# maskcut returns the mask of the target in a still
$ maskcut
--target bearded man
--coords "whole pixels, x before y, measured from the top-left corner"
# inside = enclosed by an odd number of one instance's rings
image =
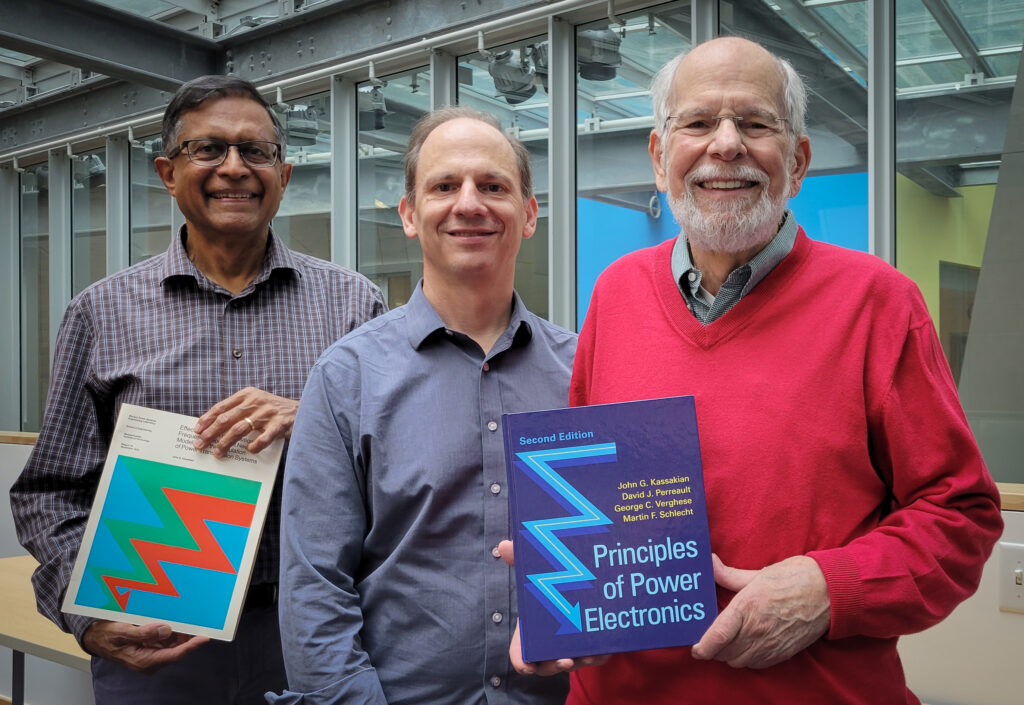
[[[896,638],[934,625],[976,589],[987,557],[1002,528],[998,494],[967,424],[928,310],[915,284],[880,259],[811,240],[785,207],[807,173],[811,152],[804,126],[805,88],[789,64],[743,38],[720,38],[698,46],[661,69],[652,88],[656,123],[648,145],[659,190],[665,191],[682,231],[677,239],[620,258],[599,277],[580,337],[570,388],[570,404],[585,405],[684,394],[695,395],[720,614],[696,646],[619,654],[596,666],[594,658],[523,664],[513,641],[512,661],[524,674],[573,670],[568,704],[841,703],[870,705],[919,703],[903,678]]]

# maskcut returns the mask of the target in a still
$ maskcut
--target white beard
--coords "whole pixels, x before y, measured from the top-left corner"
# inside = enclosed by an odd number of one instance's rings
[[[789,194],[789,183],[777,199],[773,199],[769,192],[769,178],[765,172],[748,166],[722,167],[703,166],[691,171],[685,179],[685,194],[681,197],[669,192],[667,198],[670,209],[689,243],[703,250],[735,254],[766,245],[776,234],[782,221]],[[697,204],[694,194],[698,182],[732,180],[751,181],[761,184],[761,195],[752,207],[740,201],[719,205],[712,215],[706,217]]]

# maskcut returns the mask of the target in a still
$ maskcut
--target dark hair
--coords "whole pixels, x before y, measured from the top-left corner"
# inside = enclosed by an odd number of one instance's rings
[[[532,196],[532,180],[528,151],[520,141],[508,135],[503,129],[499,120],[492,114],[466,106],[447,106],[428,112],[416,123],[411,132],[408,149],[404,158],[405,178],[405,196],[410,205],[415,203],[415,179],[420,151],[425,140],[434,129],[449,121],[462,118],[480,121],[494,128],[505,137],[514,152],[519,172],[521,193],[524,201],[528,201]]]
[[[236,97],[250,99],[258,103],[266,109],[273,125],[276,141],[284,146],[284,133],[277,116],[251,82],[236,76],[224,75],[206,75],[188,81],[179,88],[165,110],[162,125],[162,136],[163,153],[166,155],[175,147],[182,128],[182,116],[189,111],[199,108],[203,103],[212,98]]]

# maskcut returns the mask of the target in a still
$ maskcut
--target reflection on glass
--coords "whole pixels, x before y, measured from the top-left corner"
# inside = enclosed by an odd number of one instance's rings
[[[130,263],[134,264],[165,251],[170,244],[172,200],[154,168],[154,161],[162,152],[162,142],[159,134],[132,144],[129,170],[131,186],[130,203]]]
[[[690,46],[690,2],[675,2],[651,8],[641,13],[618,15],[621,24],[610,25],[608,19],[577,28],[576,47],[578,66],[577,101],[577,326],[582,325],[595,280],[607,265],[626,252],[652,245],[674,236],[679,231],[656,188],[648,151],[648,139],[654,122],[648,86],[659,67]]]
[[[295,251],[330,260],[331,150],[330,101],[329,91],[289,101],[286,105],[274,106],[285,133],[286,161],[293,166],[292,175],[273,225],[274,233]]]
[[[547,91],[548,48],[546,36],[537,36],[511,44],[489,48],[487,56],[475,53],[459,57],[458,103],[494,114],[506,130],[523,142],[529,152],[534,193],[539,203],[538,225],[533,237],[523,241],[517,261],[515,286],[527,307],[538,316],[548,317],[548,284],[549,274],[548,245],[548,196],[547,149],[549,113]]]
[[[103,149],[76,156],[72,163],[72,278],[73,294],[77,294],[90,284],[103,277],[106,272],[106,152]]]
[[[380,80],[358,84],[358,192],[359,214],[357,242],[358,270],[381,287],[390,308],[407,303],[413,287],[422,275],[422,255],[418,244],[405,236],[398,213],[397,206],[404,192],[404,172],[402,162],[413,125],[429,108],[430,83],[428,68],[421,68],[406,73],[391,75]]]
[[[1010,119],[1016,76],[1021,57],[1020,26],[1024,16],[1024,0],[980,3],[951,0],[950,7],[981,54],[969,59],[936,45],[911,46],[909,38],[897,43],[897,65],[906,66],[915,58],[933,73],[919,74],[923,85],[909,90],[901,80],[897,92],[896,121],[896,264],[920,286],[960,392],[961,401],[994,479],[1006,482],[1024,482],[1017,448],[1024,428],[1024,404],[1018,383],[1024,346],[1024,326],[1017,310],[1024,293],[1019,275],[1004,263],[1020,260],[1019,224],[1024,217],[1024,206],[1012,191],[1000,198],[1000,191],[1024,180],[1024,165],[1010,156],[1024,151],[1024,125]],[[921,17],[919,2],[897,3],[896,28],[912,27]]]
[[[49,338],[49,185],[47,164],[28,167],[20,174],[21,272],[21,387],[22,431],[38,432],[40,428],[48,381],[50,349]]]

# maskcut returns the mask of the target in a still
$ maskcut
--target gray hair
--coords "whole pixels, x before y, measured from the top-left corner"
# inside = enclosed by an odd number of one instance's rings
[[[276,141],[283,147],[285,143],[284,132],[277,116],[263,98],[253,83],[236,76],[224,75],[206,75],[188,81],[179,88],[165,110],[162,126],[162,140],[163,152],[165,156],[174,148],[183,126],[183,115],[189,111],[197,109],[208,100],[215,98],[236,97],[250,99],[265,107],[273,127]]]
[[[514,153],[519,171],[521,193],[524,201],[528,201],[533,196],[529,152],[520,141],[510,136],[504,131],[498,118],[491,114],[468,106],[447,106],[426,113],[416,124],[411,132],[408,149],[404,158],[405,182],[405,197],[411,206],[415,201],[415,180],[420,152],[426,139],[432,131],[446,122],[457,119],[469,119],[476,120],[493,127],[504,136]]]
[[[782,77],[782,100],[784,115],[780,116],[787,119],[787,128],[791,135],[793,142],[806,134],[805,120],[807,96],[805,84],[790,62],[769,52],[776,64]],[[676,72],[689,51],[683,51],[663,66],[652,79],[650,90],[656,130],[660,140],[664,140],[665,124],[676,98],[674,93]]]

